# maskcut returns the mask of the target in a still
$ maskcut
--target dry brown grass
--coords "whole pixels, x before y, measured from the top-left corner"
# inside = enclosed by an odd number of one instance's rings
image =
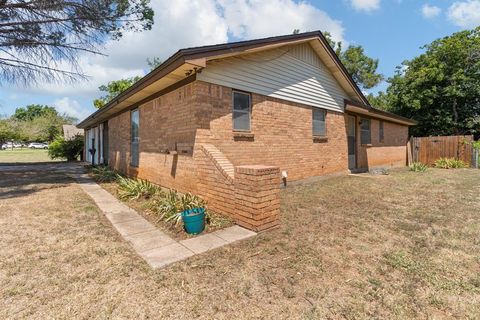
[[[89,198],[72,182],[59,174],[24,175],[12,173],[0,173],[0,318],[137,318],[215,318],[219,319],[252,318],[314,319],[321,318],[477,318],[480,313],[480,171],[432,169],[420,174],[405,170],[393,171],[391,175],[367,178],[349,176],[329,179],[312,185],[288,188],[282,192],[282,226],[277,230],[261,234],[251,239],[200,255],[160,270],[152,271],[114,231]],[[15,174],[15,187],[9,184]]]

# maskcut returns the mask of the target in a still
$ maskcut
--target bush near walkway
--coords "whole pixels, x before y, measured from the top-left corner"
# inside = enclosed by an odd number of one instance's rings
[[[68,161],[73,161],[78,160],[83,151],[84,145],[84,139],[82,135],[77,135],[73,138],[69,140],[65,140],[64,136],[59,134],[55,139],[49,146],[48,150],[48,154],[51,159],[65,159]]]

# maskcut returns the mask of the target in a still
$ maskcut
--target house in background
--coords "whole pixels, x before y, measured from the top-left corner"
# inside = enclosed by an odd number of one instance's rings
[[[82,136],[84,135],[84,130],[76,127],[75,125],[67,124],[63,125],[62,124],[62,129],[65,141],[66,140],[72,140],[74,137],[79,135]]]
[[[80,123],[78,127],[86,129],[86,150],[95,149],[94,163],[104,163],[131,176],[147,179],[160,185],[200,195],[207,199],[212,209],[231,216],[240,224],[255,230],[264,230],[279,223],[273,216],[279,213],[265,213],[254,217],[254,212],[238,214],[238,205],[247,198],[237,196],[245,181],[263,181],[261,177],[264,173],[275,184],[280,183],[280,172],[290,180],[297,180],[334,173],[406,165],[406,147],[409,127],[414,121],[371,107],[320,31],[247,41],[185,49],[179,51],[127,90]],[[277,200],[267,197],[271,208],[277,209]],[[253,187],[242,194],[247,195],[260,192]],[[87,160],[92,162],[92,155],[86,153]],[[249,174],[257,177],[248,179]]]

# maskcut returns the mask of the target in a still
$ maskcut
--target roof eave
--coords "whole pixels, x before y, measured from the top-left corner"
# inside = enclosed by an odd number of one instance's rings
[[[273,45],[294,43],[294,42],[318,39],[341,72],[354,91],[361,102],[369,106],[369,103],[330,45],[324,36],[320,31],[313,31],[300,34],[294,34],[274,37],[222,44],[183,49],[180,50],[129,88],[120,94],[102,108],[96,111],[78,124],[79,128],[87,128],[102,120],[102,116],[107,112],[143,89],[166,76],[181,66],[190,61],[195,61],[201,59],[212,58],[237,52],[244,52],[263,47]]]
[[[369,105],[360,104],[349,100],[345,100],[345,110],[355,113],[385,120],[397,123],[408,126],[418,125],[418,122],[412,119],[406,118],[390,112],[375,108]]]

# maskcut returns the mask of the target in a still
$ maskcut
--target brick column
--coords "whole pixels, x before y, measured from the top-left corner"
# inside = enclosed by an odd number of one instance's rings
[[[235,166],[235,176],[234,180],[235,196],[235,219],[238,224],[254,231],[263,231],[278,226],[279,222],[280,204],[280,184],[281,182],[280,169],[277,167],[258,165]]]

